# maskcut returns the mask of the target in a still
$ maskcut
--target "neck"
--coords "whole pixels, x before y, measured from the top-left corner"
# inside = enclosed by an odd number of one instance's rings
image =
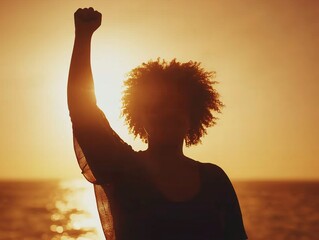
[[[162,161],[165,159],[169,159],[169,161],[176,160],[178,160],[184,157],[183,150],[183,140],[176,143],[161,143],[155,142],[150,139],[149,138],[149,143],[147,151],[153,159],[159,159]]]

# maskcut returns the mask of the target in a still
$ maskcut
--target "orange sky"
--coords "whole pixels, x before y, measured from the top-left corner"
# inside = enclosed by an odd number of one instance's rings
[[[206,0],[196,1],[183,0],[162,1],[130,0],[112,1],[103,0],[89,1],[76,1],[11,0],[3,2],[0,11],[1,44],[0,77],[1,95],[0,119],[1,129],[0,142],[1,178],[43,178],[80,176],[72,147],[72,132],[66,104],[66,83],[73,42],[73,12],[79,7],[93,6],[103,13],[103,23],[93,39],[93,65],[99,105],[105,112],[115,130],[136,149],[146,148],[138,141],[134,142],[118,119],[121,87],[125,73],[142,62],[160,57],[170,60],[176,58],[181,61],[195,60],[202,62],[205,69],[217,71],[217,79],[220,83],[217,87],[226,106],[216,126],[210,129],[202,144],[185,150],[186,154],[197,160],[216,163],[224,169],[232,179],[262,178],[319,179],[319,93],[319,47],[319,1],[286,0],[242,1],[229,0],[217,1]]]

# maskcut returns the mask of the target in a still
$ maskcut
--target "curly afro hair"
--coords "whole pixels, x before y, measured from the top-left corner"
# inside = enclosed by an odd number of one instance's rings
[[[212,111],[220,113],[221,109],[224,105],[219,99],[219,94],[212,86],[218,82],[211,80],[215,77],[215,72],[206,72],[200,65],[200,63],[191,61],[182,64],[174,59],[168,63],[164,60],[157,59],[157,61],[150,61],[142,64],[131,71],[128,75],[128,79],[124,81],[125,88],[122,99],[122,116],[124,116],[130,132],[134,134],[135,137],[139,136],[145,142],[147,142],[147,134],[140,120],[140,117],[143,110],[140,106],[143,106],[143,101],[147,101],[142,97],[146,86],[156,87],[159,83],[171,86],[173,91],[177,88],[187,102],[189,109],[190,127],[184,139],[187,146],[195,145],[201,142],[201,137],[207,134],[206,129],[216,124],[217,117],[211,113]]]

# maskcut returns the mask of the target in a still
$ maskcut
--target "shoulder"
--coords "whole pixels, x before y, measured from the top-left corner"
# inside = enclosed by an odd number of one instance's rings
[[[229,179],[227,175],[223,169],[217,165],[212,163],[200,163],[201,167],[205,173],[206,174],[211,177],[214,178],[215,178],[215,180],[219,179],[220,180],[224,179]]]
[[[223,196],[228,195],[226,196],[233,195],[234,195],[234,189],[229,177],[228,176],[222,168],[217,165],[210,163],[201,163],[201,166],[204,180],[207,185],[208,185],[216,191]]]

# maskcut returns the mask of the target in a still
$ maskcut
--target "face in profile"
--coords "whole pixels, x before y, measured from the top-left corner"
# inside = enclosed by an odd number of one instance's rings
[[[161,85],[162,86],[150,87],[145,91],[144,100],[143,106],[141,106],[142,114],[141,118],[143,126],[147,133],[149,138],[153,138],[151,139],[162,142],[171,143],[175,142],[184,138],[189,128],[190,121],[188,105],[185,100],[185,97],[180,93],[176,87]]]

